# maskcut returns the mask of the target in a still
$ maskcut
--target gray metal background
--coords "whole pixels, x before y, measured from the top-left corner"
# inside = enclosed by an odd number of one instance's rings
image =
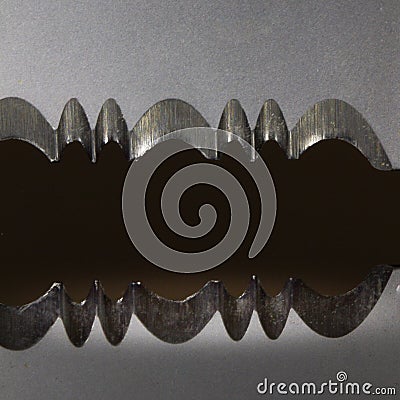
[[[334,97],[347,101],[363,113],[380,138],[394,166],[400,167],[400,87],[400,3],[396,1],[208,1],[98,1],[86,2],[50,1],[4,1],[0,2],[0,97],[17,96],[27,99],[40,109],[52,125],[56,126],[64,105],[70,97],[78,97],[93,123],[102,104],[109,97],[117,98],[130,127],[154,103],[167,97],[178,97],[193,104],[214,127],[228,98],[239,98],[253,125],[264,100],[274,98],[281,106],[291,128],[306,109],[321,99]],[[334,377],[338,370],[345,370],[352,380],[369,380],[379,386],[399,386],[400,365],[399,296],[394,289],[400,282],[400,274],[395,272],[383,297],[365,323],[353,333],[341,339],[325,339],[313,333],[292,313],[283,335],[276,341],[267,340],[255,320],[242,342],[235,343],[228,338],[217,315],[197,338],[183,345],[168,345],[153,338],[134,320],[126,338],[118,348],[112,348],[104,339],[97,324],[88,344],[82,349],[73,348],[68,341],[59,321],[44,340],[32,349],[22,352],[0,351],[0,398],[25,399],[236,398],[256,398],[255,385],[266,376],[277,381],[325,380]]]

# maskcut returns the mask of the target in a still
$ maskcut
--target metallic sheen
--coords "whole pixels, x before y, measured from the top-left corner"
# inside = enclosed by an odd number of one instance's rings
[[[128,328],[132,315],[135,314],[142,323],[154,336],[168,343],[183,343],[195,337],[208,323],[216,312],[219,311],[228,334],[234,340],[240,340],[246,333],[253,311],[256,311],[265,333],[271,340],[279,337],[285,326],[290,310],[294,310],[310,328],[320,335],[335,338],[343,336],[357,328],[371,312],[383,291],[394,269],[389,266],[379,266],[372,270],[363,282],[349,292],[339,296],[323,296],[306,286],[300,279],[290,279],[282,292],[273,297],[267,295],[257,277],[253,277],[247,290],[238,298],[231,296],[220,281],[210,281],[197,293],[182,301],[167,300],[147,290],[139,283],[130,284],[124,296],[115,303],[106,296],[99,282],[95,282],[87,298],[82,303],[74,303],[66,292],[63,285],[59,283],[54,284],[48,292],[36,301],[20,307],[13,307],[0,304],[0,345],[8,349],[21,350],[31,347],[44,337],[59,316],[62,320],[69,338],[75,346],[82,346],[89,337],[96,314],[99,319],[106,337],[111,344],[116,345],[122,341]]]
[[[185,128],[210,126],[196,109],[182,100],[172,99],[163,100],[150,107],[129,132],[119,106],[111,99],[106,101],[102,108],[94,130],[91,129],[84,109],[76,99],[69,100],[62,113],[58,128],[54,130],[43,116],[34,106],[19,98],[5,98],[0,101],[0,140],[13,138],[27,141],[43,151],[51,161],[58,161],[65,146],[74,141],[80,142],[87,152],[92,161],[96,161],[98,153],[107,142],[114,141],[120,145],[129,160],[142,156],[163,135]],[[222,113],[219,128],[232,132],[249,142],[258,151],[266,141],[276,140],[290,158],[298,158],[306,149],[322,140],[331,139],[338,139],[346,141],[358,148],[375,168],[382,170],[392,170],[392,165],[380,141],[362,115],[346,102],[340,100],[328,99],[317,103],[306,112],[290,132],[287,128],[283,115],[277,103],[272,100],[266,101],[262,107],[254,131],[250,127],[245,113],[237,99],[229,101]]]

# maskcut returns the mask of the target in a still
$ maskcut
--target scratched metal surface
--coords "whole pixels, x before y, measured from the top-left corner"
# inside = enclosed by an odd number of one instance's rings
[[[272,339],[278,338],[285,326],[290,310],[293,309],[310,328],[317,333],[326,337],[336,338],[344,336],[357,329],[373,309],[383,292],[394,269],[388,266],[378,266],[361,283],[349,292],[336,296],[323,296],[308,287],[299,279],[289,279],[281,293],[270,297],[264,290],[260,281],[254,276],[247,290],[238,299],[228,293],[222,282],[210,281],[199,291],[183,301],[174,301],[163,298],[148,290],[139,283],[130,284],[122,298],[115,303],[105,294],[100,283],[96,281],[87,298],[81,303],[73,303],[62,284],[54,284],[50,290],[37,300],[24,306],[16,307],[0,304],[0,346],[13,350],[25,350],[39,342],[45,335],[58,318],[62,319],[69,339],[77,347],[84,345],[90,335],[94,319],[97,314],[105,335],[111,344],[117,345],[123,340],[133,315],[137,316],[144,326],[158,338],[168,343],[179,344],[192,339],[204,329],[215,313],[220,312],[227,332],[234,341],[242,339],[248,328],[251,315],[256,311],[265,334]]]
[[[199,112],[188,103],[175,99],[162,100],[149,108],[130,131],[120,108],[114,99],[107,99],[100,112],[93,130],[82,106],[75,98],[68,101],[61,115],[58,128],[54,129],[39,111],[31,104],[20,98],[11,97],[0,100],[0,140],[9,139],[19,139],[29,142],[44,152],[50,161],[59,161],[64,147],[73,142],[80,142],[87,152],[92,162],[96,162],[99,153],[104,145],[112,141],[118,143],[129,160],[136,159],[152,148],[163,135],[186,128],[205,127],[209,125]],[[274,140],[280,145],[289,158],[299,158],[304,151],[321,140],[336,139],[347,141],[356,147],[370,162],[376,169],[389,170],[393,168],[385,150],[376,134],[361,114],[346,102],[336,99],[326,99],[310,107],[303,115],[292,130],[288,130],[282,111],[274,100],[269,100],[264,103],[258,116],[256,125],[252,128],[249,123],[245,112],[237,100],[230,100],[224,109],[218,126],[222,129],[234,133],[251,144],[258,151],[266,141]],[[194,137],[192,143],[196,148],[207,147],[213,149],[210,155],[215,154],[230,140],[234,140],[233,135],[227,135],[224,141],[216,140],[215,133],[211,131],[205,143],[197,142]]]

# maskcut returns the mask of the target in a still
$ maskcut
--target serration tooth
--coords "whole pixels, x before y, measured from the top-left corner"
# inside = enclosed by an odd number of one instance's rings
[[[254,132],[254,147],[258,150],[260,150],[263,144],[268,141],[272,140],[276,141],[283,150],[287,152],[289,145],[289,132],[282,112],[278,104],[272,99],[268,99],[263,105],[258,116]]]
[[[94,136],[91,129],[85,112],[82,106],[77,99],[73,98],[68,101],[63,110],[57,131],[58,137],[59,154],[61,155],[66,145],[76,141],[80,142],[89,155],[90,159],[94,162],[96,161],[96,156],[94,142]]]
[[[24,306],[18,307],[7,306],[0,303],[0,345],[5,348],[12,350],[23,350],[29,348],[42,339],[50,328],[55,322],[59,315],[59,300],[60,284],[54,284],[47,293],[34,302]]]
[[[129,326],[134,309],[134,284],[130,284],[127,289],[122,298],[115,302],[108,297],[106,295],[101,284],[98,285],[98,298],[97,313],[104,333],[108,341],[113,345],[119,344],[123,339]]]
[[[64,286],[61,286],[60,295],[60,317],[62,320],[67,334],[70,340],[75,346],[80,347],[86,342],[90,334],[96,313],[97,282],[94,282],[86,299],[80,303],[74,303],[66,292]]]
[[[222,113],[218,127],[219,129],[227,131],[232,133],[251,143],[251,131],[246,114],[240,103],[237,99],[233,99],[228,101]]]
[[[103,105],[98,117],[95,129],[96,149],[95,153],[98,154],[104,146],[106,144],[113,141],[119,144],[127,159],[131,159],[129,133],[126,122],[119,106],[114,99],[108,99]]]
[[[292,284],[293,280],[289,279],[282,291],[275,296],[269,296],[265,291],[259,281],[257,281],[257,288],[256,309],[262,328],[267,336],[272,339],[277,339],[284,329],[292,304]]]
[[[253,134],[250,127],[246,114],[239,101],[235,99],[231,99],[226,105],[222,113],[218,127],[220,129],[235,134],[230,137],[224,138],[228,142],[235,140],[234,135],[238,136],[252,145],[254,143]],[[218,150],[226,144],[224,143],[220,144],[218,141]],[[254,150],[251,155],[251,159],[254,160],[255,156]],[[221,152],[217,151],[217,156],[219,156]]]
[[[148,109],[139,120],[133,129],[131,137],[133,153],[131,158],[137,158],[143,155],[147,150],[151,149],[155,141],[164,135],[181,129],[196,127],[209,127],[208,123],[196,109],[189,104],[181,100],[175,99],[168,99],[159,102]]]
[[[296,312],[308,326],[316,332],[327,337],[340,337],[349,333],[359,326],[369,314],[379,299],[389,279],[393,269],[387,266],[381,266],[375,268],[366,278],[365,280],[352,290],[340,296],[325,296],[321,295],[307,286],[298,279],[293,286],[293,308]]]
[[[166,299],[146,290],[142,285],[136,284],[134,288],[135,314],[148,330],[159,339],[169,343],[182,343],[191,339],[199,333],[210,320],[218,309],[219,291],[219,282],[210,281],[203,288],[194,295],[182,301],[175,301]]]
[[[357,110],[347,103],[340,100],[328,99],[317,103],[306,111],[297,123],[290,133],[290,140],[288,156],[291,158],[298,158],[308,148],[319,141],[329,139],[340,139],[348,142],[356,147],[370,162],[376,169],[387,170],[393,169],[391,163],[381,143],[369,124]]]
[[[238,298],[230,295],[223,284],[221,284],[220,293],[219,308],[226,331],[233,340],[237,341],[243,338],[249,325],[253,312],[255,308],[257,288],[257,279],[253,277],[247,290]]]
[[[30,103],[22,99],[14,97],[11,97],[0,100],[0,140],[13,138],[22,140],[30,143],[38,148],[48,157],[50,161],[58,161],[58,142],[57,135],[51,126],[42,114]]]

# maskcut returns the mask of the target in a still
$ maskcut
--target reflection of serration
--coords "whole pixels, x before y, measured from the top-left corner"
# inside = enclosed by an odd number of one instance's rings
[[[206,325],[217,311],[220,312],[227,331],[232,339],[239,340],[244,336],[250,321],[253,311],[257,312],[262,326],[267,336],[273,339],[279,337],[285,325],[290,309],[295,310],[305,323],[316,332],[326,337],[341,337],[358,327],[374,307],[389,280],[393,269],[388,266],[380,266],[371,271],[364,281],[348,293],[338,296],[322,296],[306,286],[301,280],[293,279],[289,280],[282,292],[272,298],[266,294],[257,278],[253,277],[249,286],[242,296],[235,298],[228,293],[221,282],[213,281],[206,284],[200,291],[183,301],[167,300],[147,290],[139,283],[131,283],[120,301],[114,302],[104,294],[101,284],[96,281],[85,301],[81,303],[74,303],[65,291],[62,284],[54,284],[48,292],[36,301],[25,306],[15,307],[0,304],[0,345],[8,349],[21,350],[31,347],[43,337],[59,316],[62,319],[67,333],[72,343],[77,346],[82,346],[90,335],[95,316],[99,318],[105,335],[111,344],[116,345],[121,342],[127,331],[132,315],[135,314],[148,330],[161,340],[171,343],[182,343],[196,336]]]
[[[19,98],[5,98],[0,101],[0,139],[14,138],[28,141],[43,151],[51,161],[58,161],[66,145],[75,141],[81,142],[94,163],[97,159],[97,155],[103,146],[111,141],[117,142],[129,160],[139,157],[152,147],[155,141],[163,135],[180,129],[196,127],[208,127],[209,125],[199,112],[183,101],[175,99],[161,101],[150,108],[140,119],[132,130],[128,129],[119,106],[111,99],[105,102],[98,117],[95,129],[91,129],[85,112],[79,102],[75,99],[70,100],[66,105],[61,116],[58,128],[54,129],[34,106]],[[349,142],[361,151],[375,168],[386,170],[392,168],[390,161],[378,138],[361,114],[344,101],[329,99],[317,103],[306,112],[291,131],[288,130],[281,110],[274,100],[267,100],[262,107],[254,129],[251,129],[244,111],[237,100],[230,100],[224,110],[218,128],[232,132],[248,141],[258,151],[265,141],[274,140],[285,150],[289,158],[298,158],[307,148],[324,139],[340,139]]]

